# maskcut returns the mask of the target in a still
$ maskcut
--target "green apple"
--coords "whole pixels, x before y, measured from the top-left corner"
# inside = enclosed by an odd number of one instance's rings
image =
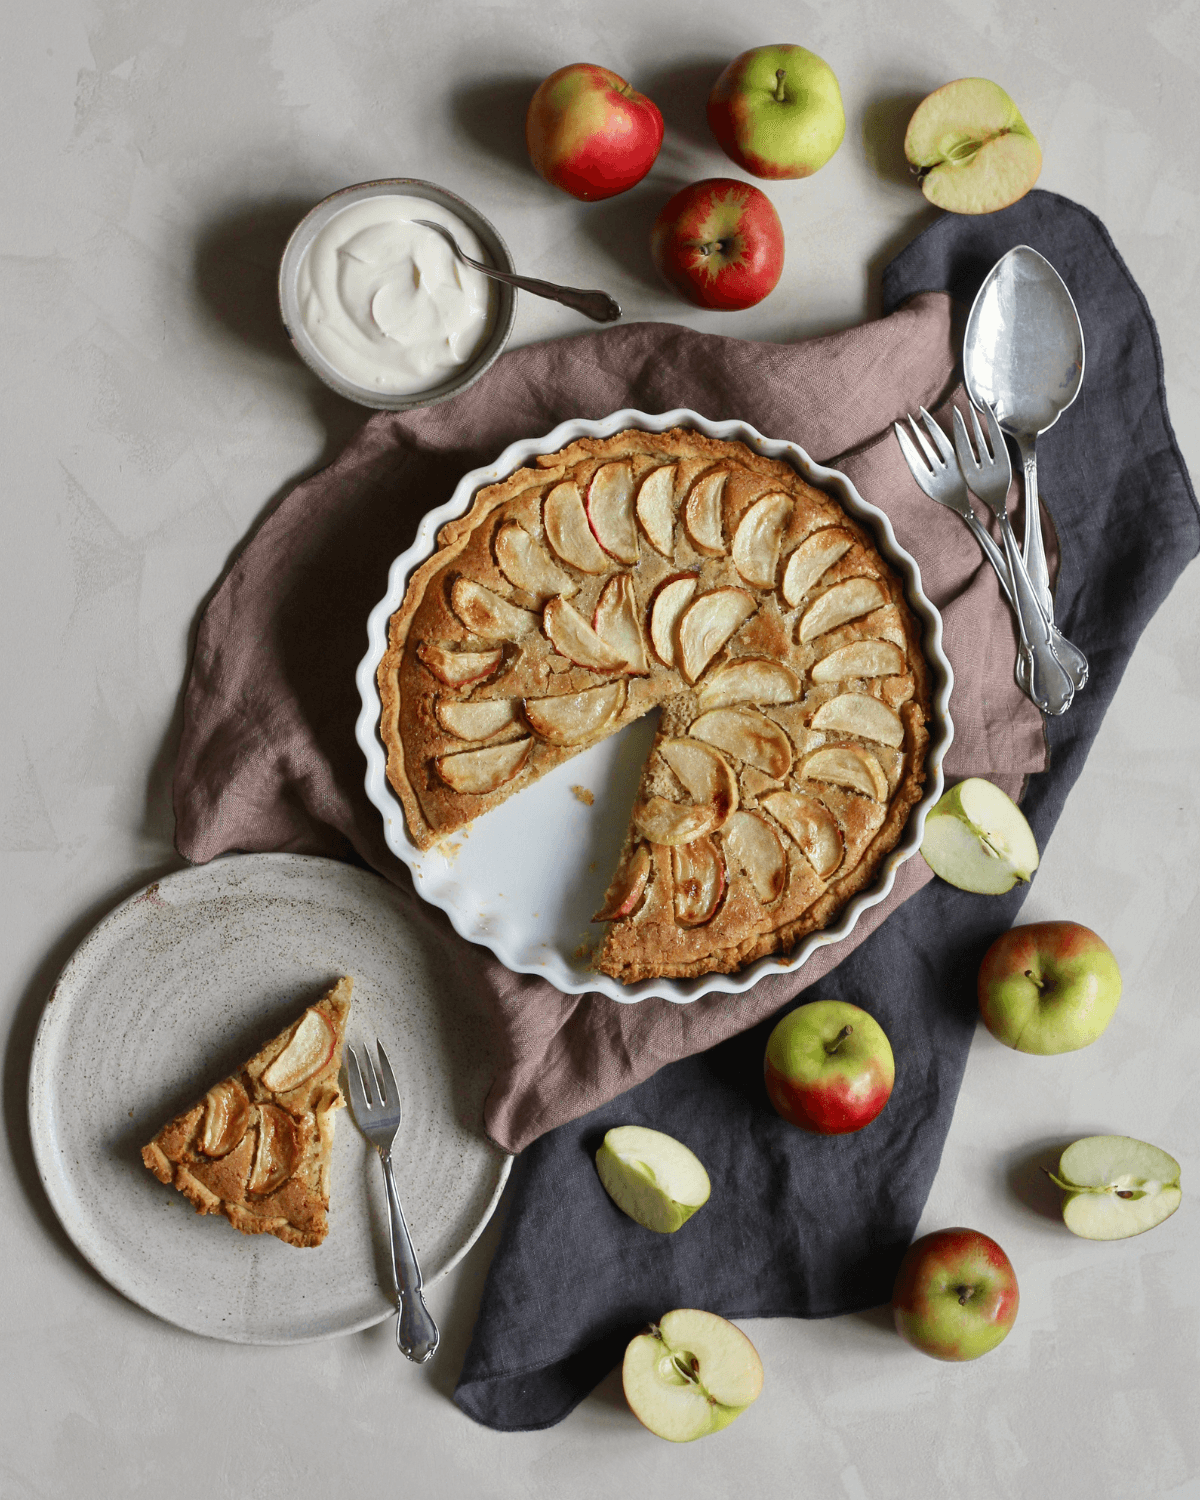
[[[845,117],[837,79],[827,63],[804,47],[788,44],[757,47],[737,56],[720,75],[710,94],[707,106],[708,123],[719,145],[735,163],[753,175],[770,179],[802,178],[813,174],[835,154],[845,134]]]
[[[735,1325],[712,1313],[694,1309],[680,1309],[668,1313],[645,1333],[635,1337],[627,1347],[622,1368],[622,1381],[626,1398],[635,1416],[654,1434],[674,1442],[687,1442],[725,1428],[760,1395],[764,1368],[752,1343]]]
[[[609,1129],[596,1156],[596,1166],[603,1186],[618,1207],[642,1226],[659,1233],[673,1233],[709,1200],[711,1186],[705,1167],[688,1147],[665,1133],[641,1126],[622,1126]]]
[[[972,1360],[992,1350],[1008,1335],[1018,1313],[1019,1291],[1013,1267],[1003,1249],[986,1234],[957,1226],[928,1234],[911,1244],[900,1265],[893,1290],[892,1307],[896,1330],[911,1345],[932,1357],[950,1361]]]
[[[1040,861],[1036,842],[1025,816],[1002,790],[982,778],[968,778],[947,790],[928,814],[920,852],[935,873],[959,889],[982,894],[1004,894],[1019,881],[1028,881]]]
[[[905,136],[905,153],[929,202],[960,215],[996,212],[1021,198],[1033,187],[1041,171],[1041,150],[1010,96],[996,84],[982,78],[966,78],[949,83],[924,99],[912,116]]]
[[[1109,1023],[1121,997],[1122,983],[1119,967],[1109,947],[1092,930],[1070,921],[1051,921],[1015,927],[996,940],[985,955],[978,976],[978,998],[982,1017],[989,1031],[1002,1043],[1022,1052],[1041,1055],[1056,1054],[1085,1047],[1100,1036]]]
[[[1047,1173],[1064,1192],[1062,1211],[1065,1224],[1075,1234],[1091,1240],[1112,1240],[1139,1234],[1156,1226],[1175,1212],[1181,1202],[1180,1165],[1169,1154],[1151,1145],[1125,1136],[1093,1136],[1076,1141],[1061,1154],[1058,1174]]]

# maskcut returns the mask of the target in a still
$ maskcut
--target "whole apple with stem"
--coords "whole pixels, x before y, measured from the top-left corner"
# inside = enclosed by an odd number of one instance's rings
[[[805,1130],[822,1135],[847,1134],[863,1128],[881,1112],[891,1095],[895,1074],[894,1057],[887,1036],[872,1015],[847,1001],[817,1000],[794,1009],[777,1024],[769,1037],[764,1058],[765,1081],[769,1098],[780,1116]]]
[[[707,101],[707,121],[719,145],[735,163],[753,175],[769,179],[807,178],[835,154],[845,134],[845,116],[837,79],[827,63],[806,48],[788,43],[750,49],[733,60],[718,78]]]
[[[1088,928],[1069,921],[1051,921],[1015,927],[996,940],[985,954],[978,976],[978,1000],[984,1024],[999,1041],[1019,1051],[1040,1055],[1057,1054],[1085,1047],[1097,1039],[1109,1024],[1121,997],[1122,983],[1118,963],[1106,943]]]
[[[715,178],[693,183],[674,195],[659,213],[651,232],[651,254],[658,271],[677,292],[700,307],[716,310],[741,310],[757,304],[774,289],[783,270],[784,234],[777,212],[765,194],[752,185],[735,179]]]
[[[923,1353],[949,1362],[975,1359],[996,1347],[1007,1335],[1016,1319],[1019,1303],[1019,1290],[1011,1262],[1000,1246],[986,1234],[968,1228],[954,1227],[929,1233],[914,1242],[903,1257],[894,1285],[892,1303],[894,1322],[900,1336]]]
[[[602,200],[630,189],[648,173],[662,145],[664,122],[656,105],[612,71],[596,65],[581,63],[562,67],[541,82],[530,103],[526,119],[526,144],[533,166],[546,181],[574,197],[588,201]]]

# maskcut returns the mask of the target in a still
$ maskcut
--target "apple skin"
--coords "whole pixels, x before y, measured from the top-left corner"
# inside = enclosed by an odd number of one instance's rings
[[[1016,1318],[1019,1305],[1019,1290],[1013,1267],[1003,1249],[988,1236],[969,1228],[953,1227],[927,1234],[911,1244],[900,1265],[893,1290],[892,1307],[897,1333],[915,1348],[935,1358],[948,1361],[972,1360],[992,1350],[1006,1337]]]
[[[687,186],[671,198],[658,215],[651,233],[651,255],[660,274],[679,295],[703,308],[724,311],[742,310],[758,303],[774,289],[782,272],[784,256],[784,232],[775,208],[761,190],[737,179],[711,178]]]
[[[999,1041],[1019,1051],[1037,1055],[1050,1055],[1080,1049],[1096,1040],[1108,1025],[1121,997],[1122,983],[1117,961],[1108,946],[1090,929],[1069,921],[1051,921],[1015,927],[996,940],[985,955],[978,976],[978,1004],[986,1027]]]
[[[894,1085],[895,1069],[891,1046],[881,1027],[867,1012],[848,1002],[827,1000],[810,1002],[789,1013],[772,1030],[763,1059],[767,1094],[778,1113],[791,1123],[816,1135],[851,1134],[869,1124],[886,1105]]]
[[[710,94],[706,109],[709,126],[721,149],[745,171],[764,179],[793,179],[811,176],[835,154],[845,134],[845,116],[837,80],[827,63],[807,49],[789,43],[753,48],[734,59],[719,77]]]
[[[598,201],[626,191],[646,176],[658,155],[664,135],[663,119],[656,105],[612,71],[592,64],[579,63],[560,68],[541,83],[530,101],[526,119],[526,144],[533,166],[546,181],[570,195],[586,201]]]

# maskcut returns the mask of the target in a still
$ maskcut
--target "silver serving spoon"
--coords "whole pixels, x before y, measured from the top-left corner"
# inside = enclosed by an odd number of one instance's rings
[[[494,279],[560,303],[598,322],[605,323],[617,321],[623,315],[620,306],[612,297],[602,291],[571,288],[498,270],[476,260],[465,254],[448,228],[438,222],[416,219],[412,222],[439,233],[463,263]]]
[[[968,394],[975,405],[994,409],[1001,428],[1016,440],[1023,469],[1025,493],[1024,560],[1037,598],[1053,623],[1053,605],[1040,523],[1035,442],[1075,400],[1082,382],[1085,356],[1082,325],[1069,291],[1052,265],[1030,246],[1016,246],[996,263],[980,288],[969,314],[964,341],[964,376]],[[1089,672],[1085,656],[1061,636],[1053,648],[1078,689],[1084,686]]]

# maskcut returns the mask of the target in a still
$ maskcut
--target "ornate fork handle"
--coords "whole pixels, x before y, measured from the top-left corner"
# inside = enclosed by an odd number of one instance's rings
[[[398,1348],[411,1360],[422,1364],[430,1358],[438,1346],[440,1334],[425,1304],[422,1293],[423,1280],[406,1224],[393,1171],[390,1152],[380,1150],[384,1175],[389,1216],[391,1256],[394,1280],[399,1300],[399,1309],[396,1328]]]
[[[1025,497],[1025,540],[1023,554],[1029,576],[1050,628],[1050,642],[1055,655],[1068,673],[1076,690],[1083,688],[1088,680],[1089,665],[1083,652],[1061,633],[1054,624],[1053,599],[1050,589],[1048,568],[1041,531],[1036,452],[1035,444],[1018,436],[1016,440],[1022,462]]]

